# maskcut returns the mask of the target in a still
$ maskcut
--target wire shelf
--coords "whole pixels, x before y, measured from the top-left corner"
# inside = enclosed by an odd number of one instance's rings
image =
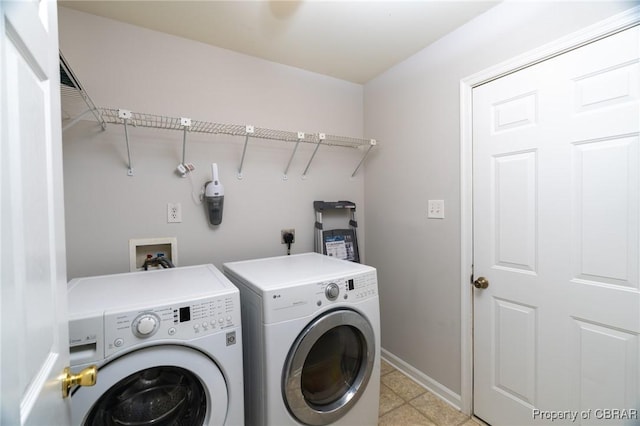
[[[288,142],[301,142],[315,144],[320,143],[324,145],[354,148],[371,145],[371,140],[360,139],[340,136],[326,135],[326,139],[321,140],[318,133],[304,133],[304,138],[299,138],[300,134],[295,132],[254,127],[251,133],[246,125],[226,124],[192,120],[190,126],[187,127],[188,132],[240,136],[270,140],[276,140]],[[172,130],[184,130],[185,126],[181,125],[181,118],[134,112],[131,112],[131,118],[127,119],[130,126]],[[100,113],[106,123],[123,125],[125,120],[119,116],[119,109],[111,108],[99,108]]]
[[[369,140],[318,133],[295,132],[254,127],[249,125],[224,124],[151,114],[134,112],[121,109],[96,107],[68,65],[61,52],[59,52],[60,66],[60,85],[63,117],[62,123],[64,131],[75,124],[89,113],[93,115],[104,131],[107,123],[124,125],[128,159],[128,176],[134,176],[132,164],[128,132],[128,126],[183,131],[183,167],[185,163],[184,157],[187,133],[193,132],[198,133],[240,136],[245,138],[243,152],[238,171],[238,178],[242,180],[242,171],[249,139],[263,139],[296,143],[283,175],[283,179],[287,180],[287,174],[300,142],[314,144],[315,148],[309,160],[303,173],[305,177],[318,150],[321,145],[354,148],[367,148],[360,162],[352,175],[353,178],[376,143],[374,139]]]

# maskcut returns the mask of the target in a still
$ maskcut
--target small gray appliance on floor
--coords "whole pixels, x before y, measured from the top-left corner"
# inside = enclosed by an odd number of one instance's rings
[[[261,425],[276,426],[321,425],[377,425],[380,382],[380,332],[379,307],[376,270],[368,266],[315,253],[295,255],[228,263],[224,264],[224,272],[240,290],[242,306],[245,388],[245,419],[248,426]]]
[[[75,372],[92,365],[98,366],[96,386],[75,388],[71,394],[72,420],[74,424],[91,425],[133,424],[138,425],[178,424],[242,426],[244,422],[243,384],[240,299],[238,289],[213,265],[195,266],[74,279],[68,285],[71,369]]]

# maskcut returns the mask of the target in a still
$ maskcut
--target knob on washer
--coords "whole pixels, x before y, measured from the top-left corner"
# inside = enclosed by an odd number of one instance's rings
[[[133,334],[140,338],[146,338],[152,336],[159,329],[160,321],[159,317],[152,313],[144,313],[136,317],[132,325]]]

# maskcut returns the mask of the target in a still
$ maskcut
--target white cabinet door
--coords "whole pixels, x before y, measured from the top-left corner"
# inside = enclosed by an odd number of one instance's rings
[[[45,0],[37,1],[0,2],[2,39],[0,43],[1,109],[0,183],[1,207],[0,220],[1,328],[0,375],[1,423],[9,425],[62,425],[70,423],[69,403],[62,399],[60,376],[69,359],[66,311],[66,276],[62,173],[62,160],[56,3]]]
[[[640,276],[639,143],[640,119],[639,85],[640,29],[634,27],[473,89],[473,140],[474,272],[490,282],[486,290],[474,289],[474,414],[493,425],[549,424],[556,415],[555,424],[580,424],[637,422],[640,397]]]

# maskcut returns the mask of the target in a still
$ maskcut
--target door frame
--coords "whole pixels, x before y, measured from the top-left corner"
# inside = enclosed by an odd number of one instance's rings
[[[640,24],[640,5],[547,44],[460,80],[460,166],[461,222],[460,226],[461,234],[461,370],[461,412],[473,416],[473,288],[471,284],[473,273],[473,140],[472,90],[478,86],[593,42],[634,26]]]

